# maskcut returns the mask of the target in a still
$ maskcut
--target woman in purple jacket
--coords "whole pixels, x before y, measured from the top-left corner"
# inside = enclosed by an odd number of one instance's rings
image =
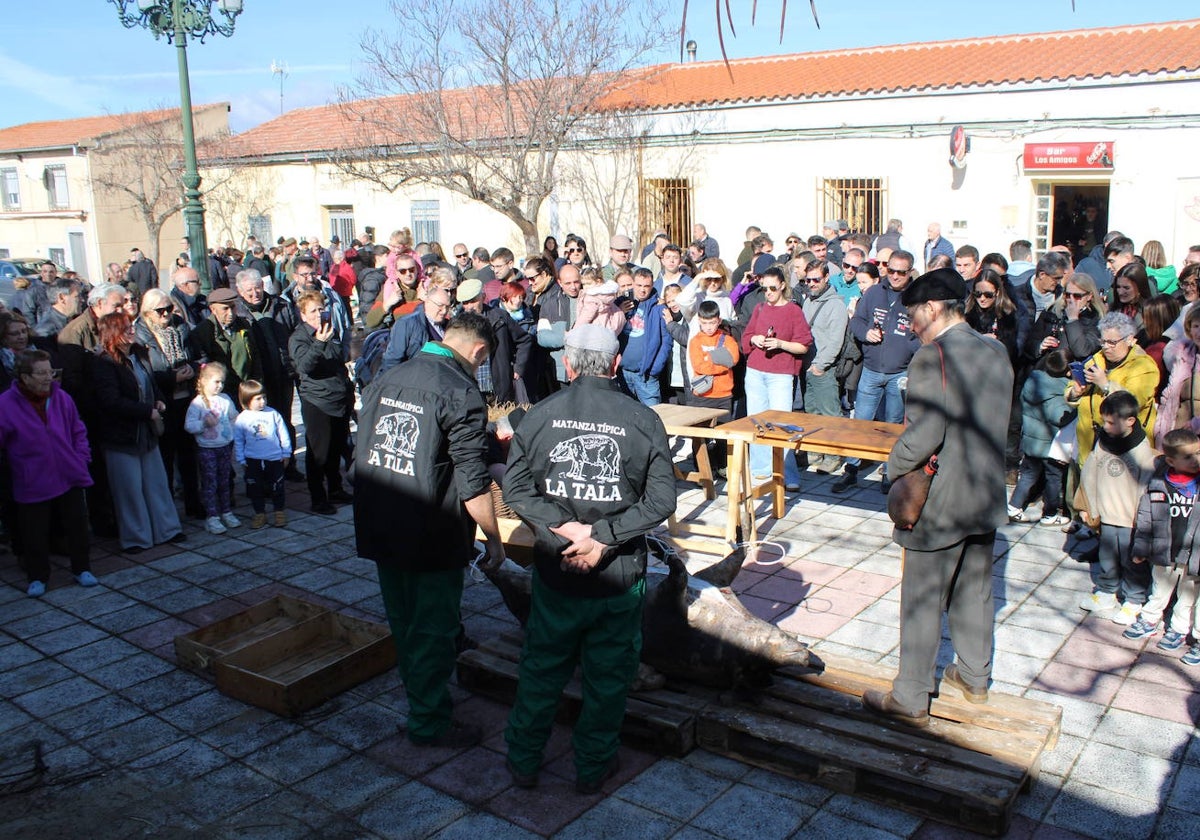
[[[48,352],[30,349],[16,358],[14,384],[0,396],[0,448],[6,452],[12,473],[14,494],[20,526],[20,543],[23,563],[29,582],[27,594],[36,598],[45,593],[50,571],[49,550],[52,529],[63,536],[74,577],[82,587],[96,586],[97,580],[90,570],[88,523],[83,488],[93,484],[88,471],[90,452],[86,431],[70,396],[54,381]]]

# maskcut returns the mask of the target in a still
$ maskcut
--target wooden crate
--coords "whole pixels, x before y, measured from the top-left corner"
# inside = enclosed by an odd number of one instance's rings
[[[215,660],[275,634],[292,629],[303,622],[329,612],[327,607],[283,595],[278,595],[220,621],[176,637],[174,643],[177,662],[182,668],[211,677]]]
[[[218,658],[213,665],[217,688],[227,695],[285,716],[294,716],[315,706],[327,699],[393,667],[396,661],[395,648],[387,626],[331,612],[326,612],[284,631],[273,634]]]

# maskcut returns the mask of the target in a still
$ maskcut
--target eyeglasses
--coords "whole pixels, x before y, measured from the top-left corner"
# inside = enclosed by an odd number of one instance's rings
[[[1104,347],[1112,348],[1128,340],[1129,337],[1123,337],[1118,339],[1102,339],[1100,344]]]
[[[825,281],[823,280],[826,278],[819,276],[815,277],[809,277],[805,278],[805,282],[810,285],[818,284]]]
[[[317,272],[310,271],[308,272],[297,272],[296,275],[298,277],[305,278],[314,276]]]
[[[975,291],[973,294],[976,299],[986,299],[990,300],[996,298],[996,292],[986,291]]]
[[[565,253],[569,254],[574,253],[582,253],[584,249],[573,247],[569,247],[565,249]]]
[[[857,271],[860,267],[859,265],[843,262],[842,266],[844,270],[848,270]]]
[[[774,285],[763,285],[762,287],[764,291],[771,292],[777,292],[781,291],[782,287]]]
[[[795,239],[788,239],[785,244],[788,245],[794,245],[799,244],[799,240]]]
[[[469,257],[469,253],[455,253],[454,255],[456,259],[464,259]]]
[[[416,266],[401,268],[397,268],[396,270],[398,274],[416,274]]]
[[[1075,292],[1067,291],[1063,293],[1066,297],[1077,300],[1081,300],[1089,296],[1091,294],[1088,292]]]
[[[1199,286],[1196,281],[1184,281],[1179,284],[1181,288],[1191,289],[1195,289]]]
[[[170,314],[173,310],[172,306],[153,308],[154,312],[160,315],[165,315]]]
[[[912,269],[897,269],[889,266],[884,269],[887,273],[892,275],[903,276],[910,274]]]

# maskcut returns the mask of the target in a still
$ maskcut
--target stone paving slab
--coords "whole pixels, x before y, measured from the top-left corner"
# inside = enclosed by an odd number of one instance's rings
[[[505,706],[453,689],[461,714],[485,724],[486,743],[469,751],[414,748],[398,730],[408,709],[396,672],[380,675],[297,719],[287,720],[219,695],[212,682],[174,667],[172,638],[282,592],[379,621],[384,616],[372,565],[353,556],[351,510],[344,506],[331,518],[293,511],[289,526],[212,536],[187,523],[188,542],[125,558],[112,543],[99,543],[93,561],[103,585],[90,590],[74,586],[59,557],[48,596],[28,600],[13,557],[0,553],[0,775],[20,779],[39,740],[49,771],[33,791],[4,798],[0,827],[5,837],[357,837],[520,838],[545,837],[783,838],[945,838],[971,836],[956,829],[701,751],[665,760],[622,747],[622,772],[594,797],[574,794],[570,732],[555,725],[538,790],[516,790],[503,767]],[[1089,584],[1088,566],[1074,558],[1081,547],[1055,529],[1013,524],[1001,529],[996,562],[997,617],[995,686],[1063,705],[1063,735],[1030,794],[1019,799],[1010,837],[1191,838],[1200,810],[1200,741],[1194,727],[1200,708],[1200,673],[1148,643],[1123,640],[1120,627],[1076,609]],[[761,537],[776,544],[752,554],[734,586],[750,609],[831,653],[895,665],[901,561],[873,475],[845,499],[828,493],[830,478],[805,477],[804,492],[781,520],[760,519]],[[466,582],[463,618],[470,634],[482,638],[516,626],[491,585]],[[700,521],[721,522],[722,504],[701,504]],[[681,510],[701,503],[698,491],[681,484]],[[950,662],[953,648],[944,638],[938,661]],[[694,552],[687,560],[694,570],[709,561]]]

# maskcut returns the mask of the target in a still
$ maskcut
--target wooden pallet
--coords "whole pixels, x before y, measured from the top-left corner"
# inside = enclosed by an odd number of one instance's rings
[[[690,708],[691,698],[681,694],[675,703],[669,691],[630,695],[621,734],[624,742],[632,746],[662,755],[682,756],[694,750],[696,726],[695,711]],[[521,641],[519,635],[506,634],[500,638],[482,643],[478,649],[465,651],[458,658],[457,676],[459,685],[471,691],[511,705],[515,697]],[[562,723],[572,723],[577,719],[582,701],[581,683],[577,677],[568,682],[556,717]]]
[[[881,666],[837,657],[825,657],[826,669],[821,675],[783,670],[770,688],[751,698],[738,698],[736,694],[672,680],[665,689],[631,693],[621,737],[629,744],[667,755],[682,755],[696,746],[842,792],[872,800],[987,835],[998,836],[1006,833],[1016,799],[1036,778],[1042,754],[1057,742],[1062,710],[1050,704],[992,692],[986,705],[970,705],[952,687],[931,702],[932,724],[924,731],[885,721],[862,709],[861,693],[869,688],[889,689],[894,672]],[[509,633],[459,657],[459,684],[504,702],[512,702],[516,687],[521,634]],[[579,682],[573,679],[566,692],[558,719],[574,721],[580,704]]]

